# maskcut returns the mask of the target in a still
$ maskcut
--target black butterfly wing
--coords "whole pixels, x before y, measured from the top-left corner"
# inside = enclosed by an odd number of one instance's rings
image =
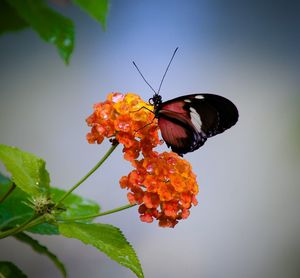
[[[213,136],[223,132],[228,129],[236,123],[239,117],[237,108],[231,101],[224,97],[218,95],[210,94],[197,94],[185,96],[191,100],[190,106],[186,105],[185,109],[189,109],[194,108],[199,114],[202,121],[202,131],[206,133],[207,137]]]
[[[235,124],[238,119],[238,111],[235,105],[229,100],[221,96],[210,94],[194,94],[180,97],[164,102],[157,109],[156,114],[163,138],[169,147],[170,145],[173,151],[181,155],[185,153],[194,151],[203,145],[208,137],[221,133]]]

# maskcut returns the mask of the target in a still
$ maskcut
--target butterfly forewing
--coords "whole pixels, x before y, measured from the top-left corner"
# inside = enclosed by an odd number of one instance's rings
[[[229,100],[221,96],[210,94],[203,94],[203,99],[198,99],[201,101],[196,102],[195,105],[197,109],[203,118],[205,123],[207,121],[210,131],[212,131],[212,136],[221,133],[232,126],[237,122],[238,118],[238,111],[235,105]],[[213,121],[209,118],[216,117],[217,114],[217,121],[210,126],[209,125],[209,121]],[[198,94],[195,98],[197,99]]]

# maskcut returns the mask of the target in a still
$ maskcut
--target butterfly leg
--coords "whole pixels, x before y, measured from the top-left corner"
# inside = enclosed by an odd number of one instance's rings
[[[152,121],[149,123],[145,125],[137,130],[135,130],[135,134],[136,133],[146,127],[152,124],[155,119],[155,116]],[[155,127],[158,128],[158,127],[159,126]],[[145,108],[146,108],[146,107],[145,106]]]
[[[129,111],[129,113],[138,112],[143,109],[145,109],[154,114],[154,113],[155,112],[150,109],[144,106],[143,106],[137,110],[131,111]]]

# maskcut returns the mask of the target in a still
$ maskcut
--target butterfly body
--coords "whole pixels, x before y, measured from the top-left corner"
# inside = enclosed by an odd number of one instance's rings
[[[206,141],[208,138],[223,132],[235,124],[238,119],[238,111],[235,105],[229,100],[221,96],[210,94],[194,94],[178,97],[163,103],[160,94],[155,93],[153,97],[149,101],[150,104],[154,105],[154,112],[155,116],[158,120],[158,124],[161,130],[162,136],[168,147],[171,147],[172,151],[182,156],[183,154],[194,151],[201,147]]]

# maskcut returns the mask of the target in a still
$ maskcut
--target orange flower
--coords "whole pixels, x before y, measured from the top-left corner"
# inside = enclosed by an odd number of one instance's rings
[[[149,223],[156,219],[159,221],[159,225],[163,227],[174,227],[180,219],[186,219],[189,215],[189,210],[192,205],[197,205],[196,195],[198,192],[198,187],[195,174],[192,171],[190,164],[175,153],[169,153],[165,152],[160,154],[153,152],[152,155],[140,160],[136,160],[132,163],[136,168],[127,176],[123,176],[120,181],[121,187],[129,189],[128,198],[131,204],[139,204],[140,219],[145,222]]]
[[[125,159],[131,161],[138,158],[141,152],[142,152],[144,156],[151,155],[153,148],[160,144],[157,127],[157,122],[152,111],[154,107],[143,101],[138,95],[130,93],[126,94],[116,93],[112,93],[107,96],[107,101],[94,105],[94,112],[86,120],[87,124],[91,127],[91,131],[87,135],[87,140],[90,144],[95,143],[100,144],[106,138],[115,138],[119,143],[124,145],[123,151]]]

